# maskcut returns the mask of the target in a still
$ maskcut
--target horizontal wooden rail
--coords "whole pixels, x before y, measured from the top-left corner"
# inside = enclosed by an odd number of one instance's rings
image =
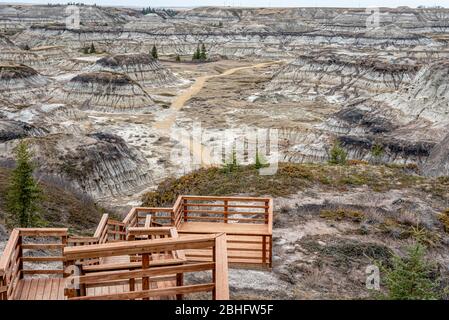
[[[64,257],[61,255],[55,255],[55,250],[62,254],[63,249],[67,244],[68,228],[17,228],[12,231],[3,253],[0,259],[0,287],[7,288],[0,293],[0,300],[10,300],[15,298],[19,282],[23,280],[24,275],[30,275],[41,274],[45,275],[62,274],[64,265]],[[31,269],[26,268],[28,264],[46,263],[47,262],[61,262],[61,269],[38,269],[35,264]],[[29,253],[38,251],[41,253],[37,256]],[[60,240],[60,242],[56,242],[55,238]]]
[[[130,234],[147,235],[153,231],[158,235],[169,235],[169,237],[155,239],[108,243],[93,245],[70,247],[64,248],[64,256],[69,266],[77,266],[80,270],[80,275],[76,276],[70,275],[72,282],[79,284],[79,289],[67,288],[66,293],[69,299],[77,300],[114,299],[147,299],[158,296],[175,296],[179,299],[185,294],[212,291],[215,299],[229,299],[229,292],[227,277],[226,234],[198,235],[177,238],[176,228],[157,228],[145,227],[143,228],[129,228]],[[209,249],[214,251],[214,261],[210,262],[191,263],[187,264],[185,260],[178,257],[173,259],[151,260],[152,254],[158,255],[162,252],[177,252],[187,249]],[[75,261],[95,258],[120,257],[137,255],[141,257],[140,262],[114,263],[86,266],[78,265]],[[209,283],[190,285],[183,285],[183,274],[189,272],[202,272],[208,270],[213,273],[213,282]],[[122,286],[127,283],[129,287],[129,292],[120,292],[98,295],[86,294],[93,288],[101,286]],[[158,283],[158,281],[169,281],[170,285],[163,288],[156,288],[150,289],[150,282]],[[151,222],[147,219],[147,225]],[[135,286],[140,283],[140,287]]]
[[[187,236],[176,239],[164,239],[146,240],[110,243],[98,245],[90,245],[74,247],[66,247],[64,250],[64,255],[67,260],[74,260],[88,258],[111,256],[116,256],[136,254],[141,254],[143,251],[148,253],[155,252],[168,251],[187,248],[203,248],[213,246],[215,235],[198,235],[196,236]]]

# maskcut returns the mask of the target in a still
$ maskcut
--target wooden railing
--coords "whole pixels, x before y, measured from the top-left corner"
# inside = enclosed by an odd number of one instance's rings
[[[139,227],[130,227],[128,230],[128,241],[140,240],[155,239],[164,239],[168,238],[177,239],[178,235],[176,228],[172,227],[150,227],[151,223],[151,216],[147,216],[147,220],[145,226],[141,228]],[[184,250],[175,251],[164,253],[169,255],[173,259],[179,259],[184,261],[186,260]]]
[[[272,198],[240,197],[221,197],[199,196],[180,196],[176,202],[173,209],[175,221],[190,222],[208,222],[231,223],[269,224],[272,224]]]
[[[179,218],[175,217],[175,220],[180,219],[182,223],[195,222],[209,222],[216,223],[216,226],[210,226],[193,231],[188,228],[181,227],[178,231],[180,235],[200,234],[217,232],[217,230],[226,232],[228,241],[228,259],[231,264],[243,266],[261,266],[264,268],[272,268],[272,235],[273,213],[273,200],[270,198],[236,197],[180,196],[178,203],[178,208],[174,208],[175,215],[178,214]],[[202,250],[193,250],[186,253],[188,259],[202,261],[208,261],[212,258],[212,254]],[[223,227],[229,225],[229,229]]]
[[[125,227],[124,223],[116,220],[111,219],[108,214],[103,214],[94,234],[92,237],[80,236],[71,236],[68,240],[68,245],[71,246],[98,244],[115,241],[124,241],[126,238],[126,234]]]
[[[12,231],[3,253],[0,259],[0,300],[12,299],[15,295],[17,287],[18,281],[27,275],[45,274],[43,275],[63,274],[64,270],[64,258],[62,254],[63,250],[67,243],[68,228],[17,228]],[[61,262],[61,269],[40,269],[35,265],[47,262]],[[35,255],[37,249],[40,255]]]
[[[227,276],[226,234],[214,234],[212,235],[199,235],[180,238],[171,238],[120,242],[74,247],[66,247],[63,252],[68,265],[79,267],[79,275],[69,275],[73,283],[79,284],[78,288],[68,288],[65,293],[69,299],[83,300],[94,299],[104,300],[109,299],[146,299],[163,296],[173,296],[179,299],[185,294],[211,291],[213,299],[229,299],[229,292]],[[212,248],[214,255],[214,261],[205,263],[192,263],[186,264],[184,260],[168,264],[166,260],[160,262],[151,260],[151,255],[155,253],[176,251],[196,248]],[[94,259],[101,259],[122,256],[131,256],[133,255],[141,255],[141,262],[120,263],[110,264],[106,270],[103,266],[85,266],[77,264],[77,260]],[[183,279],[184,272],[212,271],[212,282],[185,285]],[[113,286],[127,284],[129,289],[125,292],[99,295],[89,295],[89,289],[98,286]],[[169,287],[151,289],[150,282],[156,282],[161,280],[173,279],[173,285]]]
[[[166,208],[144,207],[133,207],[129,212],[123,221],[123,227],[125,231],[130,227],[140,227],[144,226],[147,216],[152,216],[151,226],[154,227],[165,225],[170,225],[170,219],[172,211],[172,208]],[[166,220],[164,224],[155,222],[154,217],[159,216],[165,217],[160,219]]]
[[[229,262],[235,265],[245,265],[252,266],[259,265],[272,268],[272,236],[273,214],[273,200],[270,198],[248,197],[184,196],[178,197],[172,208],[137,207],[132,209],[124,220],[124,227],[127,231],[131,227],[137,226],[142,227],[147,216],[151,216],[151,225],[170,226],[176,227],[180,235],[203,234],[221,232],[226,232],[228,241],[228,254]],[[216,225],[193,230],[184,228],[182,224],[191,222],[203,222],[216,223]],[[211,261],[212,253],[198,252],[189,252],[188,257],[194,259]],[[225,230],[220,224],[230,225]]]

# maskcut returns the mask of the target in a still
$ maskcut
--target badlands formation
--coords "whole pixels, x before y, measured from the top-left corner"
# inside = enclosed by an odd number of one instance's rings
[[[406,240],[398,236],[403,230],[393,230],[387,239],[377,232],[377,224],[388,225],[385,215],[398,218],[400,228],[418,221],[430,232],[438,234],[439,242],[432,254],[447,267],[448,253],[440,247],[449,243],[437,215],[448,207],[449,139],[449,9],[380,8],[375,17],[363,8],[222,8],[206,7],[181,10],[174,15],[163,13],[144,15],[136,9],[89,6],[68,7],[61,5],[0,5],[0,162],[10,167],[14,147],[20,139],[27,139],[34,153],[39,175],[43,180],[55,181],[92,198],[101,205],[122,214],[132,205],[141,205],[142,196],[168,189],[173,180],[217,159],[226,159],[232,151],[222,138],[231,136],[231,131],[253,151],[257,148],[254,139],[244,140],[245,133],[258,129],[270,133],[265,158],[306,166],[298,172],[282,167],[281,176],[286,172],[309,178],[309,166],[322,166],[333,173],[348,170],[354,176],[343,176],[335,186],[326,176],[305,190],[298,184],[286,194],[264,192],[274,198],[278,216],[275,221],[275,265],[272,272],[231,270],[230,280],[236,297],[349,298],[369,296],[363,284],[366,252],[374,252],[377,258],[385,258],[388,250],[399,251]],[[354,226],[353,221],[323,221],[321,209],[367,211],[363,225]],[[355,167],[328,167],[329,152],[338,141]],[[207,49],[207,60],[192,62],[192,54],[203,45]],[[65,24],[74,10],[79,10],[80,28]],[[199,184],[192,180],[188,193],[200,192]],[[195,163],[178,157],[180,152],[200,160]],[[379,174],[375,183],[367,178],[370,170]],[[253,194],[258,185],[234,193]],[[150,56],[153,45],[157,48],[159,60]],[[254,160],[243,157],[238,161],[244,164]],[[215,194],[228,193],[225,186]]]

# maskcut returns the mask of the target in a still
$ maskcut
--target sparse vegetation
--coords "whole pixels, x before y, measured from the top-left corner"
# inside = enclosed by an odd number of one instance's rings
[[[382,146],[378,144],[374,144],[371,149],[371,154],[373,158],[373,163],[375,164],[379,164],[384,153],[384,150]]]
[[[238,160],[237,159],[237,154],[235,148],[232,151],[230,156],[229,159],[224,162],[223,167],[223,171],[227,173],[236,172],[239,168]]]
[[[198,45],[196,50],[193,55],[192,60],[195,61],[200,60],[201,56],[201,53],[199,45]]]
[[[392,268],[387,268],[380,265],[384,274],[383,281],[388,291],[387,295],[382,295],[381,298],[397,300],[423,300],[438,299],[442,296],[438,288],[438,279],[435,279],[434,268],[425,258],[425,247],[420,244],[415,244],[407,249],[407,254],[403,257],[396,255],[392,257]]]
[[[198,45],[195,52],[194,53],[192,59],[194,61],[203,61],[207,60],[207,51],[205,46],[203,42],[200,49],[200,46]]]
[[[204,43],[202,43],[201,47],[200,56],[200,60],[206,60],[207,58],[207,53],[206,48]]]
[[[340,141],[335,141],[333,146],[330,151],[329,157],[329,161],[327,161],[331,164],[338,165],[345,165],[347,160],[347,155],[346,151],[342,148],[339,142]]]
[[[439,185],[438,179],[429,179],[409,174],[405,169],[398,166],[393,168],[382,166],[365,165],[361,164],[342,166],[335,170],[335,165],[280,163],[277,171],[274,175],[261,176],[254,165],[244,166],[240,165],[236,171],[226,170],[219,167],[205,168],[190,173],[177,179],[171,178],[166,180],[159,185],[156,191],[145,194],[143,198],[144,204],[149,206],[170,205],[179,194],[216,195],[246,194],[256,196],[260,195],[281,196],[289,195],[313,186],[319,185],[325,190],[340,190],[365,185],[372,190],[378,192],[404,188],[414,188],[434,196],[440,196],[440,190],[435,187]],[[447,196],[447,188],[443,196]]]
[[[147,8],[143,8],[141,12],[145,15],[151,13],[157,14],[163,18],[165,18],[165,15],[172,17],[176,15],[177,13],[177,11],[171,9],[167,9],[163,8],[157,9],[149,7],[145,7]]]
[[[259,152],[257,148],[256,150],[255,161],[255,165],[254,165],[256,169],[260,169],[267,166],[268,165],[267,162]]]
[[[320,215],[321,218],[329,219],[338,221],[345,220],[349,220],[355,222],[360,222],[364,219],[365,215],[362,212],[354,210],[342,209],[337,209],[335,210],[321,210]]]
[[[151,54],[152,58],[157,59],[158,59],[158,54],[157,49],[155,45],[153,45],[151,52]]]
[[[89,50],[90,55],[91,54],[95,54],[96,53],[96,49],[93,43],[92,42]]]
[[[90,46],[83,47],[82,50],[83,54],[93,54],[97,53],[97,51],[94,44],[92,42]]]
[[[445,232],[449,233],[449,208],[439,214],[438,218],[439,220],[442,224]]]

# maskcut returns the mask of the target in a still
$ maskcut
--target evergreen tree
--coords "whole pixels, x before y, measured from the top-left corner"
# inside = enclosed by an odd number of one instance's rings
[[[158,55],[156,46],[154,44],[151,51],[151,55],[154,59],[158,59]]]
[[[176,62],[181,62],[181,59],[179,55],[180,54],[176,55],[176,59],[175,57]]]
[[[267,166],[267,163],[263,156],[259,153],[257,146],[256,148],[255,163],[255,167],[256,169],[260,169]]]
[[[201,53],[199,45],[198,45],[196,50],[193,55],[193,60],[199,60],[201,56]]]
[[[201,47],[200,56],[199,54],[199,59],[204,60],[208,59],[207,58],[206,48],[204,44],[204,42]]]
[[[96,53],[96,51],[95,47],[93,43],[92,42],[89,50],[89,53],[93,54],[91,53]]]
[[[84,48],[83,49],[83,53],[85,54],[89,54],[89,49],[90,48],[86,47]]]
[[[395,256],[393,259],[393,265],[391,269],[386,270],[385,283],[388,289],[388,293],[387,298],[397,300],[419,300],[438,299],[440,295],[438,291],[438,281],[432,279],[432,266],[424,259],[425,249],[421,244],[416,244],[416,245],[409,247],[407,251],[407,256],[403,257]]]
[[[28,150],[26,142],[22,140],[14,151],[16,158],[16,167],[13,171],[6,199],[6,203],[8,216],[8,226],[29,227],[36,226],[38,222],[38,212],[40,201],[42,198],[42,193],[37,183],[34,179],[33,174],[34,167],[31,161],[31,155]]]
[[[335,164],[342,165],[346,164],[347,154],[345,150],[341,147],[339,142],[337,140],[330,151],[330,158],[328,162],[331,164]]]

